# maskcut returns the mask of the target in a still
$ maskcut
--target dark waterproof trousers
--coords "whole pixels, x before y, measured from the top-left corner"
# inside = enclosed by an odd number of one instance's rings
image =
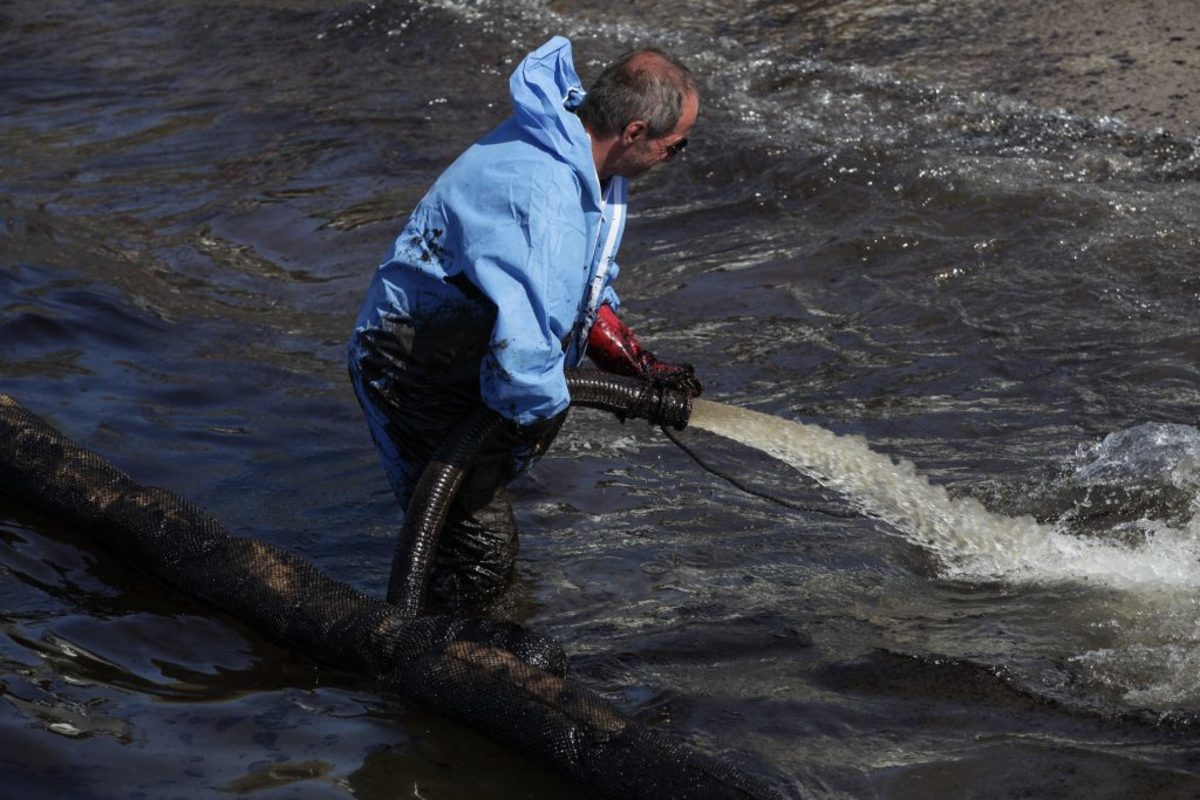
[[[479,387],[479,368],[491,333],[491,319],[415,325],[408,320],[388,319],[383,330],[358,331],[350,343],[350,376],[398,501],[406,509],[415,484],[437,448],[482,405]],[[482,611],[497,599],[513,578],[519,533],[505,487],[548,447],[561,425],[562,419],[541,431],[537,441],[523,443],[514,436],[498,436],[484,447],[452,503],[439,542],[429,583],[428,606]]]

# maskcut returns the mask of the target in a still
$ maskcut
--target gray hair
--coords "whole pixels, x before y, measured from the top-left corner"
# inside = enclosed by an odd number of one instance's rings
[[[675,58],[656,48],[646,48],[626,53],[606,68],[594,83],[576,112],[579,117],[592,132],[600,136],[610,136],[620,133],[627,124],[635,120],[645,121],[649,138],[661,138],[673,130],[681,117],[686,96],[699,92],[689,69]]]

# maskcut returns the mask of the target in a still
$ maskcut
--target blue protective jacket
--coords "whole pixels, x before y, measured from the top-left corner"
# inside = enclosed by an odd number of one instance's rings
[[[403,318],[413,324],[453,322],[461,314],[480,314],[479,292],[495,310],[495,321],[480,369],[480,391],[485,403],[504,417],[524,426],[555,416],[569,405],[563,366],[576,366],[584,359],[587,335],[599,303],[619,303],[610,285],[619,270],[614,260],[625,222],[626,180],[618,176],[600,184],[594,164],[590,139],[573,110],[585,96],[572,63],[570,41],[557,36],[522,60],[509,80],[514,115],[464,152],[438,179],[412,213],[388,257],[376,271],[356,323],[356,332],[382,327],[386,316]],[[462,279],[469,281],[472,292],[462,291]]]

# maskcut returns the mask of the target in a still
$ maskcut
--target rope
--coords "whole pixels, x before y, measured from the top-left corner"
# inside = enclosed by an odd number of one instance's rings
[[[721,471],[705,463],[700,456],[680,440],[676,434],[664,426],[662,429],[664,434],[699,466],[706,471],[726,481],[739,490],[747,494],[767,500],[797,511],[820,514],[832,517],[849,519],[862,516],[856,512],[836,510],[825,507],[793,502],[761,490],[755,489],[746,485],[731,475]]]

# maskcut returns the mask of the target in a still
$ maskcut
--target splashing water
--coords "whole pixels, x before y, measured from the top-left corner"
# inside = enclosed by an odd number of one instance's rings
[[[967,578],[994,578],[1036,582],[1085,581],[1115,589],[1170,592],[1200,589],[1200,514],[1180,529],[1149,522],[1144,536],[1135,544],[1079,536],[1027,516],[1009,517],[991,512],[973,497],[952,498],[945,488],[931,484],[909,461],[896,461],[871,449],[862,437],[837,435],[825,429],[711,401],[695,400],[690,425],[744,443],[786,463],[832,489],[844,494],[866,514],[884,520],[910,541],[936,554],[948,576]]]

